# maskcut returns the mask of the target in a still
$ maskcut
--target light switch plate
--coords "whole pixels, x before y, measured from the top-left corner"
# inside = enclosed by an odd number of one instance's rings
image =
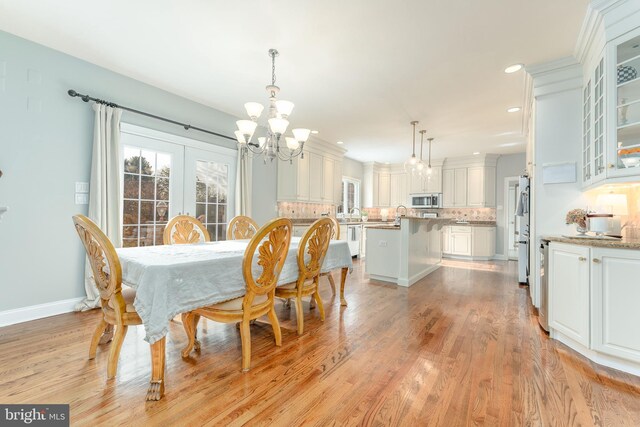
[[[75,204],[80,205],[85,205],[89,203],[89,197],[87,193],[76,193],[75,196]]]
[[[75,185],[75,192],[78,193],[88,193],[89,191],[89,183],[85,182],[76,182]]]
[[[387,247],[387,241],[382,240],[380,241],[379,242],[379,247]]]

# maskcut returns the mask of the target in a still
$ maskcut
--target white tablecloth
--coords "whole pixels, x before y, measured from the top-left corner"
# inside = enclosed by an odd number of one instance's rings
[[[169,322],[175,315],[208,305],[222,302],[245,295],[245,285],[242,273],[242,263],[244,252],[248,244],[248,240],[236,240],[187,245],[170,245],[128,248],[120,248],[116,250],[120,259],[124,284],[136,289],[135,307],[143,322],[146,333],[145,340],[152,344],[167,334]],[[351,255],[346,241],[331,241],[322,269],[324,272],[346,267],[352,268]],[[300,237],[292,237],[289,252],[278,283],[284,284],[296,281],[298,276],[297,255]],[[258,268],[257,255],[254,259],[254,268]]]

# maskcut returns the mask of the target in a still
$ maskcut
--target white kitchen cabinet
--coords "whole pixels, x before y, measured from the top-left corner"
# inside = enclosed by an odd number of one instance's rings
[[[378,180],[378,202],[379,206],[390,206],[390,173],[380,173]]]
[[[447,254],[450,253],[450,244],[451,236],[450,227],[445,225],[442,229],[442,250],[443,254]]]
[[[485,183],[484,176],[484,167],[472,167],[467,169],[467,206],[474,207],[482,207],[484,204]]]
[[[449,253],[453,255],[464,256],[472,256],[472,228],[468,226],[450,226],[450,239],[449,247],[450,251]]]
[[[443,207],[446,208],[453,207],[454,205],[455,182],[454,169],[447,169],[442,171],[442,184],[443,194],[442,198],[443,202]]]
[[[302,237],[306,231],[307,231],[308,227],[307,225],[294,225],[293,227],[292,236],[297,237]]]
[[[309,161],[309,200],[312,202],[322,202],[323,190],[323,174],[324,160],[322,155],[310,152],[308,153]]]
[[[299,157],[290,162],[278,162],[277,169],[277,197],[279,201],[309,201],[309,160],[307,154],[304,159]]]
[[[425,187],[426,193],[443,193],[442,184],[442,167],[436,167],[432,166],[432,170],[431,174],[426,176],[425,183],[426,189]]]
[[[401,173],[392,173],[390,176],[390,206],[407,205],[408,201],[407,174],[403,172]]]
[[[476,226],[472,226],[472,250],[471,256],[477,259],[491,259],[495,254],[496,232],[496,227]]]
[[[334,190],[333,203],[339,206],[342,202],[342,164],[343,164],[342,160],[336,160],[334,164],[334,183],[333,181]]]
[[[323,181],[322,190],[322,196],[321,200],[325,203],[333,203],[334,199],[334,160],[325,156],[323,159],[322,177]]]
[[[640,311],[637,306],[640,299],[640,251],[619,249],[601,248],[591,248],[591,272],[592,348],[600,352],[640,363],[640,334],[637,329],[640,324]]]
[[[590,253],[589,247],[551,242],[549,249],[549,270],[548,274],[549,286],[549,326],[578,343],[588,348],[590,344]]]
[[[454,170],[454,187],[453,206],[458,207],[467,206],[467,173],[468,175],[467,168],[458,168]]]

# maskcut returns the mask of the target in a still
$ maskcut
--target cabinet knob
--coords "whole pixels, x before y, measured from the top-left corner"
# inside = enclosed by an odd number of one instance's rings
[[[593,263],[601,263],[601,260],[596,258],[594,258],[593,261]]]
[[[578,257],[579,261],[585,261],[587,260],[586,257],[579,257],[579,259]],[[595,260],[594,261],[595,263]]]

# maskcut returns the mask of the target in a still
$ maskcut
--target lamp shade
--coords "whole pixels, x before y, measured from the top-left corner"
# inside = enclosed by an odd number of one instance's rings
[[[249,135],[249,139],[253,134],[257,126],[257,123],[256,123],[251,120],[237,120],[236,123],[240,132],[241,132],[245,135]]]
[[[596,201],[597,209],[601,210],[605,213],[609,213],[615,215],[620,215],[624,216],[628,215],[628,203],[626,194],[619,194],[609,193],[607,194],[602,194],[597,196]]]
[[[272,132],[278,135],[281,135],[285,133],[289,123],[286,119],[278,118],[272,118],[268,120],[269,125]]]
[[[308,139],[311,131],[309,129],[299,128],[295,128],[297,129],[292,129],[292,132],[296,140],[300,142],[306,142]]]
[[[296,150],[300,145],[300,143],[293,137],[287,137],[285,138],[287,147],[291,150]]]
[[[246,139],[244,134],[239,130],[236,130],[234,133],[238,142],[241,144],[245,144],[247,143],[247,139]]]
[[[294,108],[294,104],[292,102],[284,100],[278,100],[277,102],[276,100],[276,105],[277,113],[281,115],[281,116],[285,118],[289,116]]]
[[[259,118],[263,111],[264,107],[262,104],[255,102],[248,102],[244,104],[245,109],[249,117],[250,117],[255,120],[255,119]]]

